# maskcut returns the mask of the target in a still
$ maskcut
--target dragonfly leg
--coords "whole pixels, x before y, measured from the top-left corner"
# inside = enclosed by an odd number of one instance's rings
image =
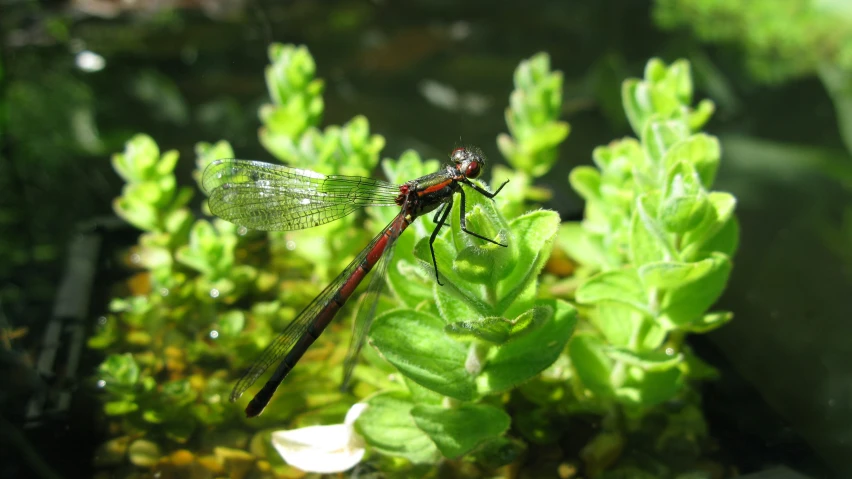
[[[443,286],[439,278],[437,263],[433,244],[440,230],[444,225],[449,213],[452,208],[452,196],[449,201],[443,205],[439,211],[440,215],[440,219],[438,214],[435,215],[436,226],[430,237],[429,244],[431,254],[435,271],[436,279],[438,284]]]
[[[433,222],[437,224],[439,220],[440,215],[443,213],[444,209],[447,205],[447,203],[442,203],[440,207],[437,210],[433,218]]]
[[[462,231],[473,236],[497,245],[503,247],[507,247],[507,244],[503,244],[491,239],[485,237],[481,235],[471,231],[467,229],[466,225],[465,210],[465,194],[464,190],[460,188],[458,191],[460,194],[460,198],[461,202],[460,207],[460,223]],[[500,190],[498,189],[492,196],[497,194]]]
[[[469,181],[465,181],[465,184],[469,186],[476,191],[489,199],[493,199],[503,188],[509,181],[508,179],[503,182],[497,190],[492,193]]]

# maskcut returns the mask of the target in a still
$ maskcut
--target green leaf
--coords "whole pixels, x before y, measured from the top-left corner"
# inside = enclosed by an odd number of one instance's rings
[[[617,361],[649,371],[664,371],[676,367],[682,363],[684,359],[683,355],[679,353],[675,354],[669,354],[664,351],[634,351],[624,348],[609,348],[606,351],[609,356]]]
[[[711,251],[718,251],[728,253],[727,249],[736,249],[738,234],[738,226],[731,223],[736,204],[736,200],[731,194],[722,192],[710,192],[707,197],[710,207],[706,209],[704,219],[693,229],[683,234],[681,242],[683,259],[704,259]],[[707,246],[712,242],[725,249],[712,249]]]
[[[690,133],[688,126],[683,122],[678,120],[656,121],[651,120],[647,123],[642,133],[642,143],[648,157],[652,162],[658,168],[663,164],[663,160],[666,154],[674,145],[688,137]]]
[[[111,416],[119,416],[128,414],[137,410],[139,407],[137,403],[130,401],[125,401],[113,401],[107,402],[104,406],[104,411],[106,415]]]
[[[665,331],[657,331],[661,329],[652,320],[649,314],[625,303],[610,301],[597,302],[595,309],[590,311],[589,318],[592,322],[601,332],[609,343],[614,346],[623,346],[647,348],[655,348],[665,337]],[[638,344],[637,340],[642,340]]]
[[[162,155],[154,167],[155,173],[160,176],[164,176],[168,175],[171,176],[179,158],[179,153],[174,150],[170,150]]]
[[[241,310],[230,310],[218,316],[219,331],[221,335],[227,338],[237,338],[243,330],[245,326],[245,313]]]
[[[611,301],[628,305],[642,312],[650,313],[648,306],[648,296],[635,269],[629,267],[618,270],[608,271],[596,274],[580,285],[575,294],[576,299],[579,303],[588,304]]]
[[[179,379],[175,380],[169,381],[162,385],[161,393],[164,400],[168,404],[173,408],[177,407],[184,406],[194,401],[197,396],[196,392],[192,387],[188,379]]]
[[[417,404],[426,404],[439,405],[443,403],[445,397],[438,393],[430,390],[416,383],[407,377],[403,376],[405,384],[410,393],[410,401]]]
[[[637,135],[641,135],[645,127],[646,122],[653,112],[649,109],[652,103],[650,89],[647,84],[637,79],[629,79],[624,81],[622,88],[622,100],[627,118],[633,130]]]
[[[646,371],[637,367],[629,368],[628,376],[623,385],[616,390],[616,394],[623,402],[644,408],[660,404],[673,398],[682,390],[684,377],[683,372],[678,368],[673,368],[662,371]]]
[[[503,133],[499,133],[497,139],[498,148],[503,156],[505,158],[514,166],[517,162],[521,161],[519,158],[519,150],[517,142],[514,141],[510,135]],[[509,117],[511,110],[507,108],[506,113],[507,123],[510,122]]]
[[[698,244],[692,243],[689,248],[684,250],[683,259],[702,259],[707,257],[716,252],[732,257],[737,250],[739,239],[739,224],[736,217],[731,216],[716,232],[705,238]]]
[[[465,370],[465,362],[468,348],[465,344],[452,340],[443,331],[444,323],[440,318],[424,313],[412,310],[393,310],[376,317],[370,335],[374,345],[386,359],[399,369],[401,373],[415,382],[429,389],[460,400],[474,400],[477,395],[473,376]]]
[[[403,234],[396,241],[394,260],[389,266],[387,276],[389,288],[400,299],[400,304],[415,305],[427,300],[431,301],[434,299],[432,293],[432,285],[435,284],[434,271],[425,269],[413,254],[415,246],[415,234]]]
[[[106,388],[121,387],[129,387],[134,385],[139,381],[141,373],[140,369],[131,353],[126,353],[122,355],[113,354],[108,356],[106,360],[99,366],[99,375],[106,383]]]
[[[192,215],[186,208],[180,208],[169,213],[163,221],[164,230],[168,233],[177,236],[181,236],[184,234],[188,233],[194,220]]]
[[[671,89],[681,105],[691,105],[693,98],[693,87],[690,69],[690,65],[688,61],[684,59],[679,59],[672,63],[668,70]]]
[[[467,189],[466,198],[466,210],[465,214],[468,230],[502,243],[506,243],[506,230],[510,228],[505,219],[498,212],[495,201],[475,192],[471,193]],[[474,246],[489,254],[496,254],[495,269],[491,272],[494,278],[502,277],[502,269],[506,267],[505,248],[498,246],[475,237],[461,230],[460,219],[461,201],[457,200],[453,205],[453,209],[450,215],[451,232],[450,237],[456,251],[462,251],[467,247]],[[504,255],[503,259],[499,255]]]
[[[469,246],[459,251],[453,263],[453,268],[462,278],[473,283],[480,284],[488,284],[493,282],[493,275],[498,263],[499,252],[495,250],[486,250],[478,246]]]
[[[124,196],[113,199],[113,209],[118,216],[137,228],[144,231],[157,231],[159,224],[159,217],[157,209],[150,205],[137,201],[133,201]]]
[[[640,143],[634,138],[625,138],[616,140],[605,146],[599,146],[594,149],[592,154],[592,158],[595,164],[599,169],[607,174],[624,173],[630,173],[632,165],[645,164],[647,159]]]
[[[510,305],[516,313],[530,308],[533,297],[525,298],[524,294],[530,291],[534,294],[534,289],[537,283],[539,273],[549,257],[560,223],[559,215],[554,211],[540,210],[526,214],[511,221],[510,225],[512,243],[508,247],[516,252],[514,267],[498,284],[497,297],[501,299],[494,310],[508,312]]]
[[[696,131],[702,128],[709,120],[712,115],[715,111],[715,104],[710,99],[703,99],[698,104],[696,108],[689,114],[688,121],[688,125],[692,131]]]
[[[703,133],[695,134],[671,147],[667,152],[663,160],[664,167],[669,170],[680,161],[691,165],[697,173],[703,186],[708,189],[712,187],[719,164],[721,149],[717,138]]]
[[[152,424],[162,424],[166,419],[165,412],[153,409],[149,409],[144,411],[142,415],[143,420]]]
[[[383,454],[394,456],[403,457],[415,463],[430,463],[436,460],[439,453],[434,443],[416,424],[411,414],[411,410],[414,406],[407,394],[402,392],[380,393],[367,401],[368,406],[355,422],[356,429],[365,439],[368,444]]]
[[[340,174],[356,176],[368,176],[377,164],[379,159],[379,153],[386,143],[381,135],[370,135],[369,122],[365,116],[358,115],[341,127],[339,148],[342,154],[341,162],[336,170]]]
[[[706,210],[709,206],[704,189],[693,167],[688,163],[682,162],[676,164],[669,170],[660,213],[661,220],[666,230],[675,233],[683,233],[696,227],[705,218]]]
[[[135,183],[147,180],[152,178],[151,173],[160,157],[159,149],[156,143],[150,136],[143,134],[137,134],[126,143],[124,152],[120,154],[114,154],[112,160],[114,169],[123,179],[129,183]]]
[[[107,321],[98,324],[94,333],[87,341],[87,346],[92,349],[103,350],[113,345],[119,340],[122,333],[119,329],[116,318],[112,316],[110,316]]]
[[[491,308],[484,300],[483,286],[469,282],[460,276],[455,268],[446,267],[455,261],[455,252],[453,247],[444,237],[438,237],[433,245],[439,270],[444,286],[438,286],[439,298],[438,305],[440,310],[442,301],[453,304],[463,304],[463,314],[454,308],[443,310],[449,314],[444,316],[448,322],[463,320],[490,314]],[[429,244],[429,238],[422,238],[415,247],[415,255],[429,271],[430,275],[434,273]]]
[[[690,263],[680,262],[659,262],[647,264],[639,268],[638,273],[642,282],[647,289],[654,288],[665,290],[675,289],[704,277],[711,270],[715,267],[716,260],[712,259],[707,259],[702,261]]]
[[[501,317],[486,317],[473,320],[451,323],[445,327],[445,332],[449,335],[461,340],[467,340],[476,339],[496,344],[501,344],[534,330],[547,322],[553,316],[553,311],[547,306],[533,308],[523,313],[512,320]]]
[[[661,315],[659,319],[675,326],[691,324],[701,317],[715,302],[724,290],[731,270],[731,263],[729,258],[721,254],[715,253],[706,261],[710,264],[703,262],[696,268],[701,275],[697,277],[690,276],[690,281],[670,290],[663,296],[660,306]]]
[[[719,312],[706,314],[698,320],[692,323],[686,324],[682,326],[683,330],[695,333],[707,333],[727,324],[733,317],[733,313],[729,312]]]
[[[123,194],[135,204],[144,204],[156,207],[165,207],[174,190],[175,182],[174,177],[169,176],[167,177],[159,178],[158,181],[148,181],[140,183],[129,184],[124,187]]]
[[[584,386],[590,390],[596,395],[610,398],[613,394],[613,385],[611,379],[614,362],[606,353],[606,346],[601,338],[587,333],[582,333],[574,336],[569,345],[569,355],[573,367]]]
[[[295,146],[302,140],[311,140],[311,131],[319,124],[324,106],[322,96],[323,84],[321,80],[314,79],[315,64],[308,50],[303,46],[272,44],[269,48],[270,65],[266,67],[266,81],[268,90],[273,103],[262,107],[260,115],[265,127],[261,129],[260,136],[261,142],[270,152],[293,166],[302,167],[311,167],[306,160],[316,163],[318,150],[309,151],[305,144]],[[305,158],[304,153],[309,153],[310,158]]]
[[[473,321],[477,321],[489,314],[490,310],[486,303],[476,300],[470,300],[469,297],[462,296],[458,289],[454,288],[455,283],[451,283],[444,286],[434,283],[433,288],[434,299],[441,316],[446,324],[459,323]]]
[[[704,217],[708,204],[703,194],[698,195],[674,197],[666,200],[662,206],[663,208],[660,214],[662,223],[666,231],[674,233],[684,233],[697,225]]]
[[[601,176],[600,172],[596,169],[590,166],[578,166],[573,169],[569,176],[569,181],[572,187],[581,197],[587,201],[600,198]]]
[[[636,201],[636,207],[631,220],[629,233],[630,257],[632,264],[637,267],[650,262],[659,261],[674,258],[675,254],[669,240],[660,223],[652,214],[658,210],[657,206],[659,199],[658,194],[642,194]]]
[[[449,335],[459,340],[468,340],[477,339],[497,344],[502,344],[508,340],[512,325],[508,319],[500,317],[485,317],[467,321],[456,322],[446,325],[445,332]]]
[[[540,373],[556,361],[572,334],[576,323],[576,310],[569,304],[561,300],[539,300],[536,306],[553,312],[553,317],[540,327],[493,349],[482,372],[477,380],[477,384],[481,393],[488,394],[506,391]]]
[[[548,322],[553,316],[554,312],[550,305],[545,304],[533,308],[522,313],[516,317],[511,322],[511,334],[510,339],[514,340],[537,329]]]
[[[412,408],[411,413],[417,426],[429,436],[444,456],[451,459],[457,458],[469,452],[478,445],[490,439],[496,438],[505,432],[509,427],[511,419],[505,412],[493,406],[470,404],[451,409],[439,406],[419,405]]]

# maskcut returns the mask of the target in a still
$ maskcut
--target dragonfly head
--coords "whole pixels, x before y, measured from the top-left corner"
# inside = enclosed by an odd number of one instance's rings
[[[461,147],[463,148],[456,148],[451,154],[451,159],[455,164],[458,171],[468,178],[473,179],[477,178],[480,174],[485,164],[485,160],[481,152],[476,149]]]

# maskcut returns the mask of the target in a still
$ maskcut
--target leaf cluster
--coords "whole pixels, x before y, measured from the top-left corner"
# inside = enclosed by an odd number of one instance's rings
[[[570,126],[557,120],[561,107],[561,73],[551,71],[547,55],[538,54],[518,67],[506,119],[511,134],[498,137],[498,146],[514,169],[495,167],[492,186],[508,177],[512,180],[493,201],[468,188],[465,209],[468,229],[507,245],[502,248],[461,231],[459,201],[454,202],[447,228],[433,241],[442,287],[436,284],[430,248],[431,218],[421,218],[398,239],[370,336],[350,394],[336,391],[348,342],[345,321],[364,313],[357,294],[288,378],[286,388],[249,427],[320,424],[342,419],[351,401],[364,400],[369,406],[356,423],[357,430],[389,469],[404,475],[448,457],[489,469],[521,459],[529,444],[553,444],[564,434],[550,418],[590,411],[608,418],[606,429],[587,444],[589,468],[600,467],[625,440],[615,416],[643,417],[664,401],[689,394],[685,379],[707,376],[709,370],[683,346],[686,332],[704,332],[723,324],[731,314],[707,312],[726,284],[738,235],[733,196],[711,190],[720,157],[717,140],[699,131],[714,110],[707,100],[692,108],[692,84],[687,62],[649,62],[644,80],[626,80],[622,93],[626,114],[637,135],[594,150],[595,167],[577,167],[569,183],[588,202],[583,223],[561,223],[558,214],[535,206],[549,195],[530,183],[550,170]],[[195,217],[187,207],[193,190],[178,187],[173,171],[178,158],[175,152],[161,153],[154,140],[140,134],[112,162],[128,185],[115,203],[116,212],[143,232],[131,256],[142,270],[131,283],[130,295],[112,300],[111,313],[89,345],[111,352],[97,374],[106,398],[105,413],[121,422],[124,431],[188,442],[201,425],[218,432],[238,427],[237,408],[222,402],[237,374],[297,312],[292,305],[306,304],[370,239],[398,213],[378,208],[306,231],[260,234],[215,219]],[[261,108],[260,141],[272,155],[291,166],[327,173],[369,176],[378,165],[384,138],[371,134],[365,117],[320,130],[323,86],[307,48],[272,44],[266,76],[271,102]],[[410,151],[380,163],[385,177],[396,184],[436,171],[442,163]],[[214,159],[234,157],[229,143],[197,145],[195,179]],[[574,275],[561,280],[544,273],[554,248],[566,253],[578,264]],[[574,285],[569,294],[558,288],[561,281]],[[689,426],[676,434],[693,434],[701,428]]]

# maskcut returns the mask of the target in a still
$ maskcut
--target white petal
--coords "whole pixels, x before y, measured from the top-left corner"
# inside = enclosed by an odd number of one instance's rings
[[[352,425],[361,412],[366,408],[366,404],[356,404],[348,411],[345,424],[321,426],[314,426],[288,431],[277,431],[272,434],[272,442],[277,451],[288,464],[307,472],[326,473],[343,472],[353,467],[359,463],[365,454],[365,447],[362,439],[354,430]]]
[[[367,408],[367,404],[363,403],[356,403],[349,409],[345,418],[344,424],[349,425],[353,425],[354,423],[361,414]]]

